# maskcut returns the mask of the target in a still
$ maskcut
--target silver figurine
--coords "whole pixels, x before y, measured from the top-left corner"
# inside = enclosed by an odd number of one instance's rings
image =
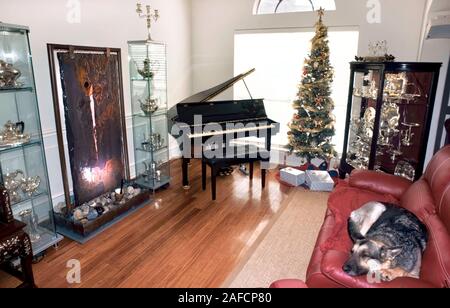
[[[2,60],[0,60],[0,88],[14,88],[19,87],[22,85],[17,82],[17,80],[21,75],[21,71],[14,67],[13,65]]]

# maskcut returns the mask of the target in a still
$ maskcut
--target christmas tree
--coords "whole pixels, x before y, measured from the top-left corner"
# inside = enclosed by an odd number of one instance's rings
[[[333,114],[334,104],[331,98],[331,84],[333,80],[333,69],[330,64],[330,58],[328,42],[328,28],[323,24],[322,19],[325,10],[320,9],[318,13],[320,18],[316,24],[316,33],[312,41],[312,47],[311,52],[305,62],[302,79],[299,89],[298,98],[293,105],[297,112],[290,124],[289,141],[289,149],[296,154],[309,160],[316,158],[327,159],[337,155],[334,146],[331,142],[332,138],[335,134],[334,124],[336,119]]]

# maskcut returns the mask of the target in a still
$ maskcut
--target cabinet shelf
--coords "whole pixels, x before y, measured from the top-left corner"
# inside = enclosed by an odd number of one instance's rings
[[[13,146],[5,147],[1,147],[0,145],[0,154],[4,154],[4,153],[16,151],[21,150],[32,147],[41,145],[41,141],[39,139],[35,139],[23,144]]]
[[[17,88],[0,88],[0,93],[9,93],[26,92],[33,92],[34,90],[34,88],[32,87],[19,87]]]
[[[50,232],[48,228],[44,227],[37,227],[38,231],[40,235],[40,239],[35,242],[31,242],[32,246],[33,252],[35,255],[39,254],[44,251],[48,248],[54,245],[55,245],[63,239],[60,235],[54,232]]]
[[[141,148],[136,148],[136,151],[144,152],[149,153],[153,153],[155,155],[159,154],[165,151],[168,151],[168,147],[167,146],[163,146],[163,147],[156,149],[152,150],[148,150]]]
[[[154,118],[164,116],[168,115],[167,114],[167,109],[164,108],[157,111],[150,116],[146,115],[143,113],[139,113],[133,114],[133,117],[140,118],[145,118],[149,119],[150,118]]]
[[[384,101],[393,102],[400,106],[400,105],[404,105],[421,106],[425,106],[427,105],[426,101],[419,102],[417,101],[409,101],[408,103],[407,99],[403,98],[389,98]],[[419,100],[419,97],[418,99],[415,100]]]
[[[377,99],[377,98],[365,96],[353,94],[353,97],[356,98],[364,99],[368,100],[372,100],[376,101]]]
[[[38,198],[48,196],[48,195],[47,191],[40,191],[36,193],[35,193],[30,197],[28,196],[20,201],[15,203],[12,203],[11,205],[13,209],[18,207]]]
[[[137,179],[136,180],[136,184],[137,184],[143,188],[154,190],[157,190],[169,184],[171,179],[170,178],[169,176],[163,176],[161,177],[161,181],[157,181],[153,179],[148,179],[141,176]]]
[[[132,80],[130,81],[135,82],[148,82],[149,80],[150,79],[138,78],[135,77],[130,79]],[[155,78],[151,79],[153,82],[157,81],[161,82],[165,82],[165,79],[163,78]],[[165,89],[164,87],[163,89]]]

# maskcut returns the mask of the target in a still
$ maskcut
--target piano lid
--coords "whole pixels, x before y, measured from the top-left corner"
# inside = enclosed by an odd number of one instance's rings
[[[230,88],[236,83],[251,74],[256,70],[253,68],[247,72],[239,75],[221,84],[209,89],[196,94],[181,101],[180,104],[198,103],[203,102],[209,101],[220,94],[224,92]]]

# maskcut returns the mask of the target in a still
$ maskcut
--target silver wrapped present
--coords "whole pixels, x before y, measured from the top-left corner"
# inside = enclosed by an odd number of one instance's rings
[[[301,171],[297,169],[288,167],[284,169],[280,170],[280,177],[283,182],[287,183],[296,187],[304,184],[305,182],[305,172]]]
[[[306,172],[306,183],[310,190],[314,191],[318,191],[331,192],[334,188],[335,183],[327,171],[321,171],[309,170],[307,171]]]

